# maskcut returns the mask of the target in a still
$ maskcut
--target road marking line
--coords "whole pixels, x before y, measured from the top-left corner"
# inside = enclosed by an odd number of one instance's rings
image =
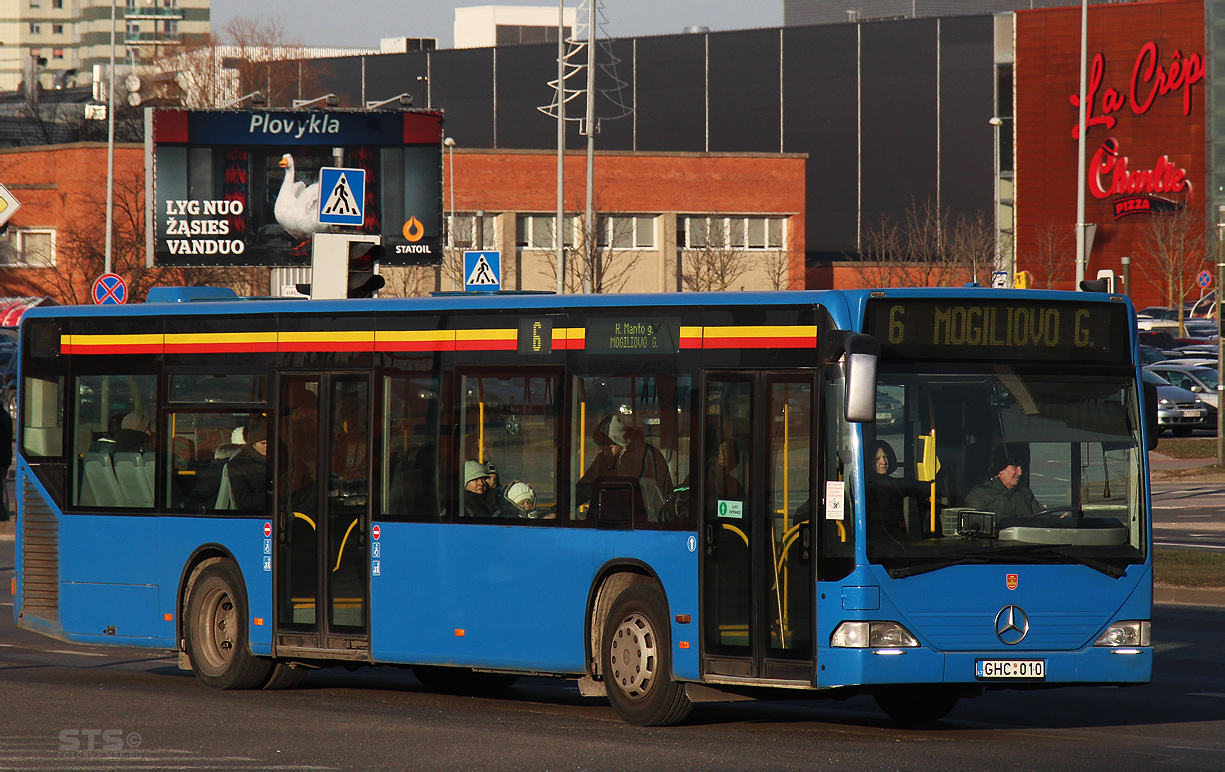
[[[62,650],[46,650],[46,653],[55,653],[80,656],[103,657],[107,654],[89,652]]]
[[[1183,547],[1212,550],[1225,550],[1225,545],[1215,545],[1199,543],[1167,542],[1165,541],[1154,541],[1154,546],[1171,547]]]

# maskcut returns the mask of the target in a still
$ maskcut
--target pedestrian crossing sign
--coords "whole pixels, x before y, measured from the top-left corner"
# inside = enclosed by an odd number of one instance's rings
[[[501,286],[500,251],[464,251],[464,291],[499,291]]]
[[[365,185],[365,173],[364,169],[328,167],[320,168],[319,186],[319,220],[320,224],[360,226],[364,223]]]

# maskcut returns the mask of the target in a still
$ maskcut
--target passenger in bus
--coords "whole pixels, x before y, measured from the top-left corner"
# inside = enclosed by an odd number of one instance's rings
[[[496,517],[499,513],[495,502],[486,496],[487,490],[488,473],[486,465],[474,460],[469,460],[464,463],[464,494],[464,515],[470,517]]]
[[[645,434],[638,427],[626,426],[619,415],[606,415],[597,425],[592,439],[600,451],[576,485],[576,505],[591,502],[598,486],[603,483],[634,481],[634,510],[657,518],[664,507],[666,497],[672,494],[673,486],[666,460],[658,449],[645,441]]]
[[[499,482],[498,473],[494,463],[491,459],[487,464],[487,492],[492,494],[497,497],[500,498],[505,491]]]
[[[503,499],[501,508],[502,516],[509,517],[539,518],[541,516],[536,507],[536,494],[533,488],[525,482],[519,481],[513,481],[506,489],[506,493]]]
[[[891,475],[898,467],[896,454],[888,442],[878,440],[872,445],[866,489],[866,499],[870,530],[898,536],[906,534],[906,524],[904,514],[904,503],[905,495],[899,481]]]
[[[1019,453],[1014,449],[1000,444],[993,451],[991,469],[999,470],[992,478],[972,489],[966,496],[965,506],[974,510],[993,512],[997,518],[1012,517],[1026,517],[1040,512],[1044,509],[1027,485],[1022,482],[1023,463]]]
[[[114,452],[135,452],[140,453],[151,449],[150,420],[141,412],[131,412],[122,419],[120,429],[115,437]]]
[[[270,506],[270,466],[267,459],[267,422],[263,417],[254,417],[243,432],[246,443],[226,464],[225,474],[228,478],[234,509],[266,511]]]
[[[738,466],[738,456],[734,441],[725,439],[717,445],[715,452],[708,455],[706,486],[708,499],[717,500],[744,500],[744,491],[741,482],[733,473]]]
[[[202,507],[206,509],[213,509],[221,486],[224,468],[227,462],[240,450],[242,446],[234,443],[225,443],[218,446],[214,451],[214,458],[208,465],[197,473],[190,493],[187,497],[187,503],[191,508]]]

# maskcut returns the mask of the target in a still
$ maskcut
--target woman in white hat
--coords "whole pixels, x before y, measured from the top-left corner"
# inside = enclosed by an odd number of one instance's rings
[[[498,513],[495,504],[486,496],[488,479],[488,470],[486,465],[474,460],[469,460],[464,463],[463,473],[464,485],[463,497],[464,501],[464,515],[471,517],[495,517]]]

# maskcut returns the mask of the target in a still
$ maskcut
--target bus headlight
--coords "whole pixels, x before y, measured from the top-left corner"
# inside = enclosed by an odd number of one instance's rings
[[[1147,620],[1132,620],[1128,621],[1119,621],[1112,624],[1099,636],[1093,645],[1105,647],[1136,646],[1151,646],[1151,622]]]
[[[918,647],[919,643],[911,633],[898,623],[891,621],[844,621],[836,628],[831,637],[831,646],[851,648],[881,648]]]

